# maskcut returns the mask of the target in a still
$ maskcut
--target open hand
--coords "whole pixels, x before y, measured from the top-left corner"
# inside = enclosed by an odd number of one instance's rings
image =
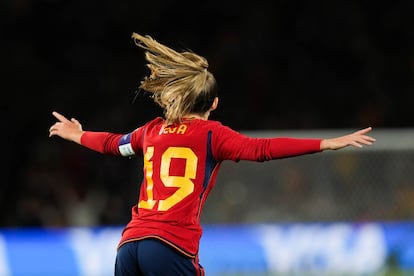
[[[352,146],[356,147],[361,148],[365,145],[372,145],[376,140],[376,139],[366,134],[372,130],[372,128],[368,127],[350,134],[348,135],[327,139],[323,139],[321,143],[321,150],[335,150],[343,148],[348,146]]]

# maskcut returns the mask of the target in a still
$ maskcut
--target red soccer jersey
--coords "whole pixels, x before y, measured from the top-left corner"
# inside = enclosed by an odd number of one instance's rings
[[[200,223],[200,216],[205,201],[214,184],[218,169],[222,161],[227,160],[237,161],[242,160],[263,161],[311,153],[320,151],[320,139],[274,138],[256,138],[248,137],[229,128],[216,121],[194,119],[172,126],[166,126],[163,118],[157,118],[126,135],[101,132],[85,132],[81,139],[81,144],[99,152],[126,156],[143,154],[144,160],[144,178],[142,183],[138,202],[132,209],[132,218],[123,231],[119,247],[126,242],[151,237],[161,239],[188,256],[193,257],[197,256],[202,230]]]

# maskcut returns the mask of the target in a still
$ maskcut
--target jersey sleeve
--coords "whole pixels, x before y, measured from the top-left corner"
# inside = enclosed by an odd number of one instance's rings
[[[86,131],[82,136],[80,141],[82,145],[90,149],[104,154],[108,154],[126,156],[132,156],[142,152],[142,144],[143,126],[131,132],[126,134],[119,134],[107,132],[100,132]]]
[[[301,138],[285,137],[263,138],[255,138],[244,135],[225,126],[222,126],[213,131],[213,154],[217,160],[231,160],[237,162],[241,160],[258,161],[259,162],[296,156],[301,155],[321,152],[320,145],[322,139],[318,138]]]

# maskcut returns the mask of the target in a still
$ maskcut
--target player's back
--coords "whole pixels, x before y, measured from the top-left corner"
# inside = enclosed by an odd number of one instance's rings
[[[125,230],[124,237],[153,235],[157,232],[160,237],[181,247],[187,252],[194,253],[201,235],[201,229],[199,222],[203,204],[213,185],[219,163],[213,158],[211,141],[213,129],[220,123],[216,122],[196,119],[192,120],[184,120],[183,123],[165,127],[163,119],[156,119],[146,125],[140,130],[142,134],[138,141],[142,141],[142,148],[144,159],[144,179],[140,191],[139,204],[133,208],[133,219]]]

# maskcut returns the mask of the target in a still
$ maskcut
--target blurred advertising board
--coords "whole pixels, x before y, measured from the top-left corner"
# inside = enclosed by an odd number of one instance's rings
[[[414,222],[358,223],[346,223],[337,222],[331,223],[254,224],[214,225],[204,225],[204,234],[201,241],[200,252],[200,261],[206,271],[206,275],[383,275],[386,268],[392,266],[402,271],[414,273]],[[95,276],[113,275],[113,267],[116,251],[122,228],[118,227],[102,227],[104,228],[22,229],[0,229],[0,276],[78,276]]]

